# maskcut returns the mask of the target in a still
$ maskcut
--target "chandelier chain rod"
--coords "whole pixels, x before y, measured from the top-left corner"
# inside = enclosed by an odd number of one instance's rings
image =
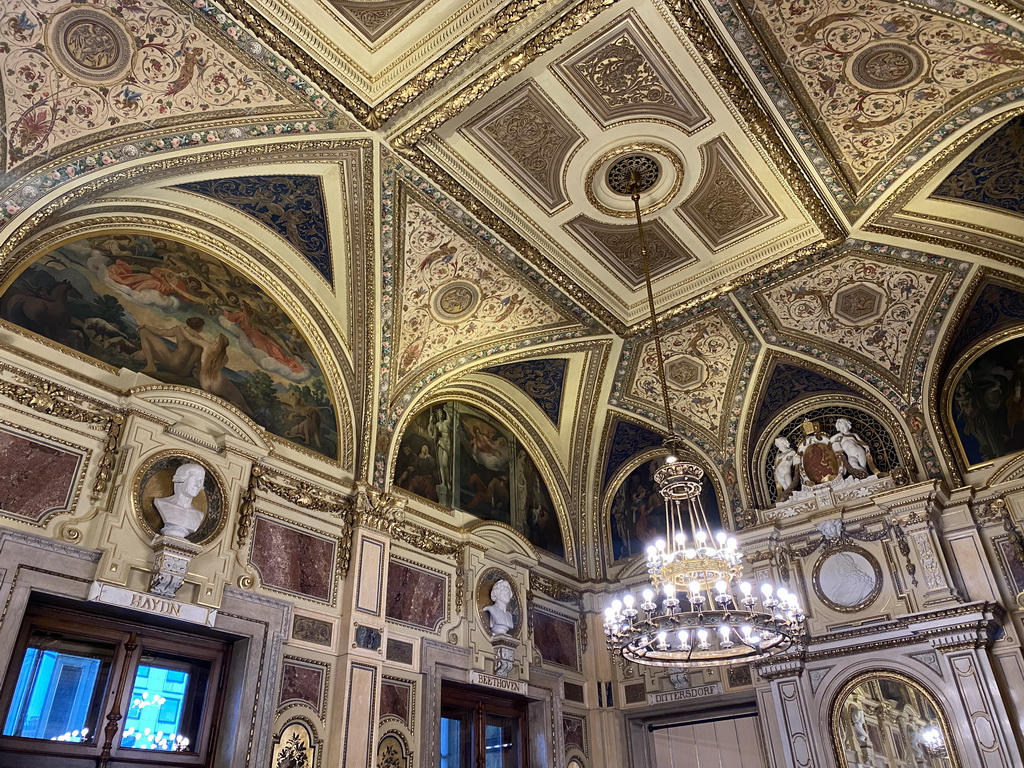
[[[671,412],[660,330],[656,314],[653,292],[650,263],[642,221],[640,205],[640,178],[638,172],[634,170],[631,174],[630,187],[637,226],[642,264],[644,272],[647,298],[655,347],[659,378],[664,407],[666,427],[671,442],[675,440],[674,427]]]

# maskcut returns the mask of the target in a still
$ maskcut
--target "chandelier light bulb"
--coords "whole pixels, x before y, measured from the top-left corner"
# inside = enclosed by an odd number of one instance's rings
[[[723,531],[719,531],[716,535],[716,540],[721,548],[725,548],[727,540],[727,534]]]
[[[769,584],[766,583],[761,586],[761,591],[765,598],[771,598],[773,591],[773,587]]]
[[[667,631],[663,631],[658,633],[657,637],[659,645],[661,648],[667,647]]]
[[[730,552],[734,552],[737,548],[737,543],[735,538],[730,537],[727,539],[726,546]]]
[[[666,547],[666,543],[664,539],[658,539],[655,544],[658,553],[664,552]]]
[[[776,592],[777,597],[781,603],[787,603],[789,596],[789,591],[784,587],[780,587]]]
[[[650,560],[657,556],[657,548],[653,545],[649,545],[647,548],[647,554]]]
[[[743,581],[740,585],[741,592],[745,597],[749,597],[751,593],[752,588],[749,582]]]
[[[726,592],[727,586],[723,580],[716,581],[715,587],[719,594],[722,595]]]
[[[696,539],[699,547],[704,547],[707,537],[706,531],[698,529],[695,534]]]
[[[622,603],[618,598],[612,601],[611,607],[616,615],[621,611],[622,607]]]
[[[681,547],[685,544],[686,537],[684,531],[678,531],[675,535],[675,541],[678,546]]]
[[[692,596],[697,596],[700,592],[700,586],[699,582],[695,581],[691,581],[689,585],[689,592]]]
[[[689,641],[689,632],[686,630],[681,630],[678,632],[678,636],[680,643],[680,648],[685,651],[690,649]]]
[[[623,604],[626,609],[632,609],[635,601],[634,595],[630,594],[626,594],[622,599]]]
[[[671,599],[675,597],[676,587],[674,583],[668,582],[663,586],[664,592],[666,597]]]
[[[654,591],[649,588],[644,589],[642,594],[645,602],[648,603],[652,603],[654,596]]]

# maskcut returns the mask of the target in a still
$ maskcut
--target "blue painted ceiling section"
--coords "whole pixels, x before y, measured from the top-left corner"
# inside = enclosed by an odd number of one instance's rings
[[[334,281],[322,182],[319,176],[288,176],[266,175],[213,179],[179,184],[178,188],[206,196],[237,209],[256,219],[279,234],[298,250],[306,259],[333,287]]]
[[[664,443],[664,437],[660,434],[635,423],[622,419],[618,419],[613,428],[609,446],[608,457],[602,482],[602,487],[606,486],[611,478],[627,461],[643,451],[655,447],[661,447]]]
[[[493,366],[481,370],[485,372],[501,377],[521,390],[532,399],[551,420],[554,424],[558,424],[560,416],[567,359],[563,358],[531,360]]]
[[[792,402],[811,395],[825,393],[840,393],[862,398],[862,394],[849,386],[819,372],[810,370],[784,361],[776,361],[765,388],[752,432],[755,436],[759,435],[771,420]]]
[[[964,317],[946,356],[946,368],[953,364],[973,345],[984,338],[1006,328],[1021,324],[1024,319],[1024,293],[994,281],[988,281],[982,285]]]
[[[1018,214],[1024,214],[1024,114],[1007,123],[967,157],[932,193],[932,197],[964,201],[995,208]]]

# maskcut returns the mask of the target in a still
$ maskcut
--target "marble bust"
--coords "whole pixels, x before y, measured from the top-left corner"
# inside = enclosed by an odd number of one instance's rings
[[[489,618],[491,633],[495,635],[507,635],[513,628],[515,620],[508,606],[512,599],[513,593],[510,583],[504,579],[499,579],[493,586],[489,595],[493,605],[483,607],[483,611]]]
[[[198,529],[204,517],[204,513],[193,505],[194,498],[204,489],[206,470],[202,465],[190,462],[179,466],[173,476],[174,493],[170,496],[154,499],[153,503],[164,524],[161,535],[185,538]]]

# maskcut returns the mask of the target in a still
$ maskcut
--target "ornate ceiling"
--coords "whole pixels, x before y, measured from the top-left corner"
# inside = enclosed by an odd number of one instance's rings
[[[698,449],[733,516],[756,504],[754,448],[794,400],[826,396],[858,402],[909,435],[903,458],[917,476],[959,481],[965,471],[943,431],[939,373],[1005,321],[985,324],[998,289],[1015,305],[1024,265],[1024,13],[1016,3],[912,3],[608,0],[461,3],[453,0],[104,0],[86,5],[59,0],[10,0],[0,18],[3,105],[0,277],[6,290],[29,263],[57,271],[47,256],[72,240],[128,232],[185,243],[247,276],[296,323],[321,369],[338,416],[337,461],[284,436],[274,444],[280,457],[327,477],[389,485],[398,440],[410,417],[428,404],[460,399],[508,421],[544,469],[568,534],[565,569],[596,576],[608,551],[608,488],[642,457],[658,451],[661,410],[630,200],[609,185],[607,171],[623,158],[638,154],[653,183],[642,198],[654,278],[654,299],[664,327],[670,406],[684,436]],[[54,357],[40,331],[2,307],[0,342],[93,382],[126,390],[148,380],[67,345]]]

